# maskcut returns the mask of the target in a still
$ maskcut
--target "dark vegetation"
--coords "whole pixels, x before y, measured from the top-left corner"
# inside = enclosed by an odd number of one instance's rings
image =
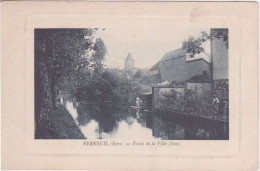
[[[203,43],[204,43],[208,40],[219,39],[223,40],[223,41],[228,49],[229,44],[228,41],[228,30],[226,29],[218,29],[218,31],[214,32],[213,32],[209,34],[207,32],[203,31],[202,30],[201,35],[196,38],[191,36],[188,40],[183,41],[182,48],[183,49],[189,54],[191,58],[194,57],[195,54],[205,53],[205,51],[203,47]]]
[[[132,92],[132,88],[130,83],[129,83],[122,70],[114,69],[104,69],[102,73],[91,80],[86,84],[86,86],[79,88],[76,93],[76,97],[77,97],[79,101],[86,101],[113,102],[117,104],[127,104],[128,102],[129,97]]]
[[[112,99],[121,103],[125,103],[131,89],[126,79],[121,72],[105,69],[103,64],[107,50],[103,40],[99,38],[95,39],[95,34],[98,29],[93,28],[91,29],[35,29],[35,138],[56,138],[60,137],[67,138],[72,138],[72,134],[66,135],[62,135],[62,129],[58,129],[56,123],[58,114],[64,120],[59,122],[63,124],[63,128],[67,124],[71,125],[70,120],[74,122],[72,118],[65,117],[66,113],[65,111],[63,116],[61,116],[63,112],[59,112],[63,109],[57,105],[57,98],[59,90],[75,93],[80,100],[89,100],[104,101]],[[77,133],[78,137],[82,137],[81,133]],[[60,130],[59,135],[54,130]],[[72,126],[73,130],[77,126]]]
[[[191,115],[201,115],[205,116],[209,115],[212,116],[214,115],[216,111],[214,109],[212,105],[212,99],[211,92],[205,92],[201,95],[199,96],[197,92],[192,90],[186,90],[184,94],[185,95],[181,95],[177,92],[173,90],[170,92],[166,92],[161,94],[161,97],[159,105],[159,109],[173,111],[179,113],[183,113]]]

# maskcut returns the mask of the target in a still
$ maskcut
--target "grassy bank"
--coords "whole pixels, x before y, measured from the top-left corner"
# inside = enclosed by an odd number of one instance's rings
[[[59,104],[58,105],[57,109],[54,110],[53,115],[53,128],[54,134],[55,136],[51,138],[53,139],[85,139],[84,135],[82,133],[76,124],[74,120],[65,107]]]

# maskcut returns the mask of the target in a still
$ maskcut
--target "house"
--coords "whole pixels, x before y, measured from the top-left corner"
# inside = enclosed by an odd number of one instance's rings
[[[171,51],[165,54],[150,70],[151,73],[160,75],[161,80],[159,81],[163,82],[167,81],[172,82],[183,82],[190,81],[194,78],[204,77],[204,78],[208,77],[210,82],[219,82],[228,81],[228,64],[229,66],[228,57],[228,29],[211,29],[210,34],[213,38],[205,42],[209,48],[205,49],[204,47],[206,53],[195,54],[193,58],[190,58],[186,51],[181,48]]]
[[[205,75],[210,76],[210,67],[209,62],[203,55],[197,56],[193,59],[189,58],[189,57],[186,53],[186,51],[181,48],[180,48],[175,50],[167,53],[162,57],[160,61],[155,64],[150,70],[152,72],[159,74],[161,79],[160,81],[163,82],[167,81],[172,82],[184,82],[190,79],[195,76],[201,76]]]

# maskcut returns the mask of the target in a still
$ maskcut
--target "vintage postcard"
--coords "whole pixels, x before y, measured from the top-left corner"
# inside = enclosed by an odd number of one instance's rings
[[[3,2],[2,7],[2,81],[2,163],[3,169],[34,169],[137,170],[253,170],[258,168],[258,46],[258,27],[257,4],[253,2],[106,2]]]

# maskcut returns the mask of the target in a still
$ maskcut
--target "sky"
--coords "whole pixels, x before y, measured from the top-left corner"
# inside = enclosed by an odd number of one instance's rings
[[[204,31],[209,32],[209,29],[193,29],[183,29],[177,28],[175,29],[171,27],[167,28],[167,27],[162,28],[158,27],[153,27],[149,28],[145,27],[130,27],[124,28],[120,27],[112,28],[106,28],[105,30],[99,29],[95,36],[102,38],[106,46],[108,51],[106,56],[105,65],[111,68],[118,68],[123,69],[124,65],[124,61],[128,53],[131,53],[133,58],[135,62],[135,67],[143,69],[150,69],[154,65],[162,58],[164,54],[168,52],[176,49],[181,48],[183,41],[189,38],[189,36],[199,36],[200,31]]]

